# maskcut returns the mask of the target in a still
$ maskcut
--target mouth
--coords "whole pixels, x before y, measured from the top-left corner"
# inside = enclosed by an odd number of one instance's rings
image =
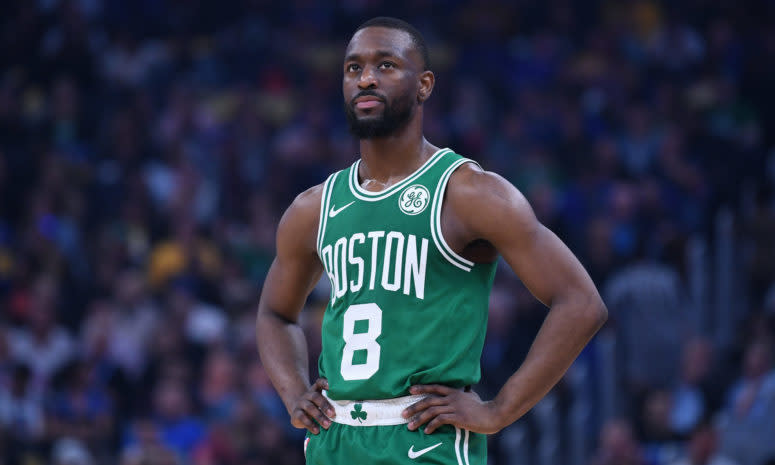
[[[354,99],[354,106],[359,109],[370,109],[378,106],[379,105],[383,104],[383,100],[375,96],[368,95],[366,96],[361,96]]]

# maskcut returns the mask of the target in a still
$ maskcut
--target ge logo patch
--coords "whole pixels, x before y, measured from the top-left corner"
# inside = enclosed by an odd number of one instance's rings
[[[406,215],[416,215],[425,210],[430,201],[429,191],[424,186],[417,184],[406,188],[401,194],[399,198],[399,207]]]

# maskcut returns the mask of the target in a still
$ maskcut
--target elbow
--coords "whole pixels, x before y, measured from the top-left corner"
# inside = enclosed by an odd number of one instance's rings
[[[277,324],[284,325],[294,325],[298,324],[298,320],[288,318],[287,316],[272,309],[267,306],[259,304],[256,319],[256,323],[257,327],[266,326],[272,327]]]
[[[580,320],[579,322],[594,333],[601,329],[608,319],[608,310],[597,292],[584,294],[584,297],[578,300],[579,304],[576,308],[578,312]]]
[[[277,321],[276,315],[264,306],[259,305],[255,323],[257,333],[268,331],[272,331],[272,328],[276,325]]]
[[[608,318],[608,310],[596,290],[591,292],[581,292],[577,293],[562,302],[567,302],[561,306],[568,309],[573,315],[574,320],[578,328],[593,334],[600,330],[606,322]],[[556,306],[552,304],[552,309]]]
[[[598,295],[593,301],[590,307],[589,314],[590,312],[590,319],[594,322],[595,330],[596,331],[603,327],[608,319],[608,310],[601,298]]]

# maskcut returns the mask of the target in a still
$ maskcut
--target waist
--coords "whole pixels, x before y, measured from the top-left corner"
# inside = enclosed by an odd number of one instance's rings
[[[401,416],[402,410],[426,397],[425,395],[412,395],[388,399],[355,401],[347,400],[333,400],[328,397],[326,391],[321,392],[333,407],[335,411],[335,417],[330,419],[334,422],[351,426],[381,426],[405,424],[410,421]]]

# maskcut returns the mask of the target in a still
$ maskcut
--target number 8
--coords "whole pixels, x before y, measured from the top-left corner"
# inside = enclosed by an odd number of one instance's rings
[[[381,348],[375,339],[381,334],[382,312],[378,305],[374,303],[352,305],[346,310],[343,316],[343,338],[345,342],[341,365],[341,374],[344,380],[366,380],[378,372]],[[366,364],[353,364],[354,355],[356,350],[367,350]],[[368,320],[368,332],[355,334],[355,321]]]

